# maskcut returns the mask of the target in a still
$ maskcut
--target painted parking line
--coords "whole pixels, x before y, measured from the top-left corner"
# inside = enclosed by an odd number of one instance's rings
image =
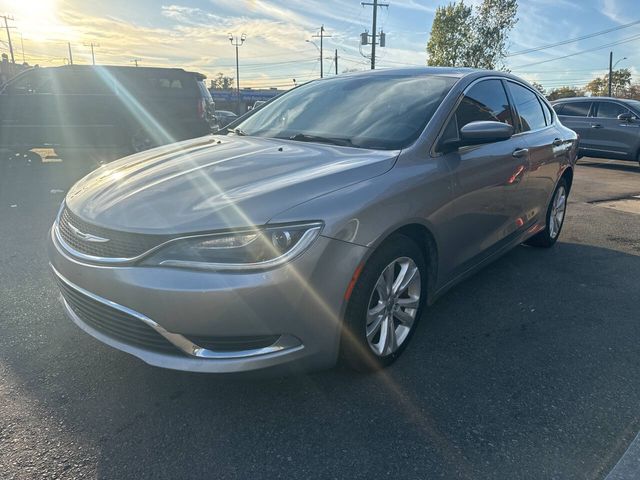
[[[623,455],[614,467],[605,478],[605,480],[636,480],[640,478],[640,433],[638,433]]]

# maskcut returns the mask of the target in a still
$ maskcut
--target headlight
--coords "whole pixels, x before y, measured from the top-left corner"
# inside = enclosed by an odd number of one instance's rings
[[[304,252],[318,236],[322,227],[322,223],[307,223],[294,225],[271,227],[257,230],[188,237],[172,241],[143,261],[144,265],[157,265],[212,270],[246,270],[271,268],[284,264]]]

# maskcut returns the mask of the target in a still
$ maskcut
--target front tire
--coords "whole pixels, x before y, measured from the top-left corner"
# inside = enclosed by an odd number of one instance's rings
[[[566,210],[569,190],[568,185],[565,179],[561,178],[555,190],[547,210],[546,219],[546,224],[545,229],[535,235],[528,240],[526,244],[537,247],[548,248],[552,247],[558,239],[563,225],[566,214]]]
[[[406,347],[414,332],[426,300],[427,269],[423,253],[413,240],[403,235],[395,234],[385,241],[367,262],[356,283],[347,307],[341,341],[340,362],[360,371],[373,371],[387,366],[395,361]]]

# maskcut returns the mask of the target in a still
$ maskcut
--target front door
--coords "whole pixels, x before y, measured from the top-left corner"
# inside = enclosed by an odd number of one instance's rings
[[[441,211],[442,225],[440,233],[441,252],[444,262],[443,281],[447,281],[457,276],[507,242],[514,232],[517,218],[523,207],[519,198],[518,187],[528,165],[528,149],[524,138],[515,136],[510,139],[488,144],[462,147],[455,151],[445,154],[444,159],[451,171],[453,200]],[[445,129],[444,138],[459,136],[459,130],[465,125],[473,121],[488,120],[514,124],[510,106],[502,81],[491,78],[472,85],[465,95]]]
[[[640,138],[640,122],[636,120],[629,121],[619,120],[618,115],[626,113],[633,114],[626,107],[616,102],[606,101],[600,101],[596,103],[595,117],[591,119],[592,121],[591,140],[593,150],[601,151],[603,156],[611,157],[630,158],[635,159],[636,152],[635,150]]]

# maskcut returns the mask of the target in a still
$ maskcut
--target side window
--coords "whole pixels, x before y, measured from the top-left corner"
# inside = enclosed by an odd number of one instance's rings
[[[522,132],[540,129],[546,127],[545,115],[543,111],[542,106],[536,94],[530,90],[518,84],[509,81],[509,86],[519,117]]]
[[[616,103],[610,102],[597,102],[597,117],[602,118],[617,119],[618,115],[625,113],[630,113],[630,111],[625,107]]]
[[[469,89],[458,106],[455,112],[444,131],[443,139],[456,139],[460,137],[460,129],[469,123],[476,121],[495,121],[513,125],[513,121],[506,93],[501,80],[485,80],[476,84]]]
[[[565,116],[584,117],[588,116],[590,110],[591,104],[590,102],[569,102],[562,104],[563,108],[562,107],[561,114],[559,111],[558,113]]]
[[[113,88],[110,81],[107,76],[102,76],[96,71],[91,70],[79,71],[70,70],[60,83],[59,88],[61,93],[70,94],[106,94],[113,93]]]

